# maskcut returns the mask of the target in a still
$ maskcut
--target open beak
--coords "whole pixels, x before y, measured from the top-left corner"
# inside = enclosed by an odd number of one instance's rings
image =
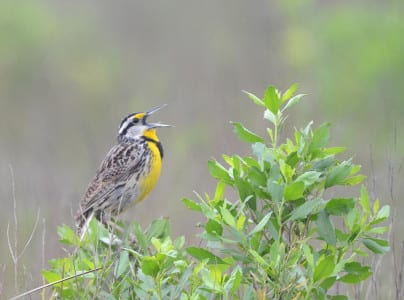
[[[163,105],[158,106],[146,112],[145,119],[147,120],[148,117],[157,111],[161,109],[166,106],[167,106],[167,104],[163,104]],[[151,128],[168,127],[174,127],[171,125],[163,124],[159,123],[145,123]]]

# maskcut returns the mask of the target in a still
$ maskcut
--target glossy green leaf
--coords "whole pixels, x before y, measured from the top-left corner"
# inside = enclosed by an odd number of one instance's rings
[[[349,298],[347,296],[343,295],[333,295],[329,296],[329,299],[332,300],[348,300]]]
[[[274,115],[278,115],[279,109],[281,103],[281,99],[280,99],[277,91],[275,87],[274,86],[270,86],[265,90],[263,101],[268,110],[270,110]]]
[[[269,265],[267,261],[260,255],[255,250],[251,249],[249,249],[249,253],[253,256],[254,260],[259,264],[263,266],[265,266],[269,267]]]
[[[139,245],[143,252],[146,252],[148,247],[148,243],[147,238],[143,232],[139,224],[137,223],[136,222],[133,226],[133,231],[134,231],[137,243]]]
[[[287,101],[286,105],[282,108],[282,112],[286,110],[299,103],[301,99],[306,95],[304,94],[299,94],[293,97],[288,101]]]
[[[58,226],[57,229],[57,234],[58,232],[60,242],[70,245],[78,245],[80,239],[76,234],[74,230],[70,227],[64,224],[65,225]]]
[[[273,200],[279,202],[282,200],[284,187],[276,182],[274,181],[270,181],[268,184],[268,190]]]
[[[238,265],[237,265],[232,272],[229,278],[226,282],[224,286],[225,291],[230,294],[232,293],[236,293],[240,285],[243,278],[242,270],[240,266]]]
[[[309,149],[309,151],[313,151],[315,149],[322,148],[326,146],[328,142],[329,138],[329,131],[330,123],[325,123],[321,125],[315,130],[314,129],[312,140]]]
[[[354,208],[355,204],[355,199],[351,198],[333,198],[326,203],[325,209],[328,214],[337,216],[346,215]]]
[[[49,283],[51,283],[59,280],[63,278],[62,277],[60,273],[58,273],[46,270],[42,270],[42,275],[45,280]],[[58,285],[60,285],[59,283]]]
[[[322,174],[320,172],[314,171],[309,171],[307,172],[306,172],[297,177],[298,178],[294,181],[300,182],[299,181],[304,183],[305,186],[308,187],[315,183],[319,182]]]
[[[288,220],[289,221],[290,221],[307,218],[306,217],[313,212],[315,212],[317,208],[321,205],[322,201],[323,200],[318,199],[314,199],[314,200],[307,201],[295,209],[293,211],[291,215]]]
[[[267,108],[264,113],[264,118],[269,121],[273,124],[276,124],[277,122],[277,118],[275,114],[269,110]],[[269,129],[268,133],[271,139],[272,141],[273,139],[273,133],[272,129]]]
[[[359,203],[364,211],[366,217],[368,217],[370,214],[370,205],[369,196],[367,191],[365,187],[363,185],[361,188],[361,192],[359,200]]]
[[[234,130],[237,136],[243,141],[250,143],[264,142],[265,141],[263,138],[252,132],[246,128],[240,123],[236,122],[231,122],[234,128]]]
[[[320,281],[318,280],[324,279],[331,275],[334,271],[335,265],[334,261],[334,257],[330,255],[326,256],[321,256],[315,268],[313,278],[315,282]]]
[[[334,227],[326,211],[323,210],[318,213],[316,223],[318,228],[318,232],[321,238],[322,238],[329,244],[333,246],[335,246],[336,242],[336,236]]]
[[[362,175],[358,175],[354,176],[351,176],[346,179],[341,184],[348,185],[352,186],[357,185],[363,182],[366,178],[366,176]]]
[[[367,279],[372,273],[370,267],[366,266],[362,266],[359,262],[347,262],[344,267],[344,271],[348,274],[346,274],[339,279],[339,281],[350,284],[356,284],[362,281]]]
[[[390,249],[388,242],[386,240],[373,238],[367,238],[363,240],[363,244],[370,250],[374,253],[379,254],[383,254],[389,251]]]
[[[148,275],[154,277],[158,274],[159,270],[160,270],[158,262],[155,256],[143,256],[141,262],[141,266],[142,272],[146,275]]]
[[[209,219],[205,226],[205,229],[209,234],[221,236],[223,232],[223,230],[222,225],[215,221],[216,220],[210,219]]]
[[[201,205],[188,198],[183,198],[182,201],[185,205],[185,206],[194,211],[201,212],[202,210],[200,206]]]
[[[265,107],[265,104],[264,103],[260,98],[253,94],[247,91],[243,90],[242,92],[246,94],[251,100],[253,100],[254,103],[260,106]]]
[[[221,215],[225,223],[234,228],[236,228],[236,222],[235,218],[230,212],[227,208],[223,207],[220,208]]]
[[[208,163],[208,168],[210,172],[210,173],[214,178],[225,181],[226,182],[232,182],[232,180],[226,168],[225,168],[220,164],[216,161],[212,160],[209,160]]]
[[[117,262],[114,274],[116,278],[120,277],[123,273],[127,271],[129,266],[129,255],[128,251],[124,250],[120,252],[118,263]]]
[[[329,155],[334,155],[344,152],[346,149],[346,147],[330,147],[332,148],[327,148],[322,150],[324,154],[328,156]]]
[[[217,184],[215,192],[214,199],[216,201],[222,200],[224,195],[225,188],[225,184],[224,181],[219,181]]]
[[[294,182],[291,184],[286,186],[284,190],[283,196],[285,200],[296,200],[302,197],[304,192],[305,186],[303,182],[297,181],[299,182]]]
[[[208,262],[208,264],[228,264],[220,258],[209,251],[205,249],[196,247],[188,247],[186,250],[188,254],[196,258],[201,261],[207,260]]]
[[[272,212],[269,212],[269,213],[265,215],[259,223],[253,228],[249,234],[250,236],[258,232],[261,232],[265,226],[268,222],[272,214]]]
[[[390,215],[390,207],[389,205],[385,205],[377,212],[376,219],[383,219],[383,220],[388,218]]]
[[[282,94],[281,101],[284,102],[290,99],[293,95],[297,89],[299,85],[296,83],[294,83]]]
[[[170,231],[170,223],[168,219],[169,218],[159,218],[154,220],[153,220],[151,224],[147,229],[146,236],[149,241],[153,238],[163,238],[169,235]]]
[[[334,168],[327,174],[326,178],[325,187],[327,188],[333,186],[342,184],[347,177],[349,176],[352,166],[351,162],[349,161],[344,161],[339,165]]]

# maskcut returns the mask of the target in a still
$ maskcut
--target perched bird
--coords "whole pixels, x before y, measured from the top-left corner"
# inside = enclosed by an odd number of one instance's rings
[[[117,143],[108,153],[88,187],[79,205],[78,211],[76,215],[76,223],[79,234],[84,235],[89,220],[94,216],[101,221],[106,221],[111,217],[119,214],[130,206],[142,201],[145,197],[154,187],[160,175],[163,155],[163,147],[156,133],[156,128],[165,127],[170,127],[170,125],[155,123],[148,123],[146,118],[166,105],[161,105],[147,112],[135,113],[130,114],[121,121],[118,132]]]

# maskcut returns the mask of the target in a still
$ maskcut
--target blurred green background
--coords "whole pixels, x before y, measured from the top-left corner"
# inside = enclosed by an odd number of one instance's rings
[[[147,200],[124,215],[125,219],[137,219],[144,227],[154,218],[165,215],[171,219],[174,235],[186,235],[190,242],[197,241],[197,216],[184,208],[180,199],[185,196],[195,198],[193,191],[212,193],[215,183],[208,174],[206,163],[210,157],[220,158],[222,153],[248,153],[249,149],[234,136],[229,121],[240,121],[253,130],[264,133],[265,127],[261,111],[240,90],[246,90],[261,95],[268,84],[275,84],[281,91],[297,81],[300,85],[299,91],[308,95],[293,111],[284,135],[314,119],[316,126],[325,121],[332,121],[332,145],[348,147],[344,158],[352,156],[355,162],[363,165],[363,173],[368,176],[367,185],[372,194],[393,205],[394,229],[391,238],[395,250],[383,259],[377,276],[386,281],[386,290],[380,291],[381,295],[388,296],[394,291],[403,236],[397,231],[404,226],[404,206],[400,198],[403,193],[404,125],[404,1],[316,1],[312,0],[262,1],[162,1],[48,1],[30,0],[22,1],[0,0],[0,181],[0,295],[11,295],[42,283],[40,272],[50,258],[63,255],[64,251],[57,240],[56,226],[64,223],[72,225],[78,202],[101,161],[115,141],[119,121],[128,113],[145,110],[167,102],[167,107],[154,116],[152,120],[172,124],[176,128],[162,129],[159,135],[166,151],[162,175],[157,186]],[[14,248],[14,222],[13,195],[15,193],[18,247],[20,253],[32,230],[39,209],[39,222],[31,242],[19,261],[17,287],[14,280],[14,265],[11,259],[6,231],[9,223],[12,244]]]

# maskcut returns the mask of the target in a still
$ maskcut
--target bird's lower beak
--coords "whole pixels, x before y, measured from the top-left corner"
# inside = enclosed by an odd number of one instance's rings
[[[158,123],[147,123],[147,125],[151,128],[169,127],[174,127],[171,125],[164,124]],[[163,104],[163,105],[158,106],[152,109],[147,112],[145,118],[147,118],[152,114],[166,106],[167,106],[167,104]]]

